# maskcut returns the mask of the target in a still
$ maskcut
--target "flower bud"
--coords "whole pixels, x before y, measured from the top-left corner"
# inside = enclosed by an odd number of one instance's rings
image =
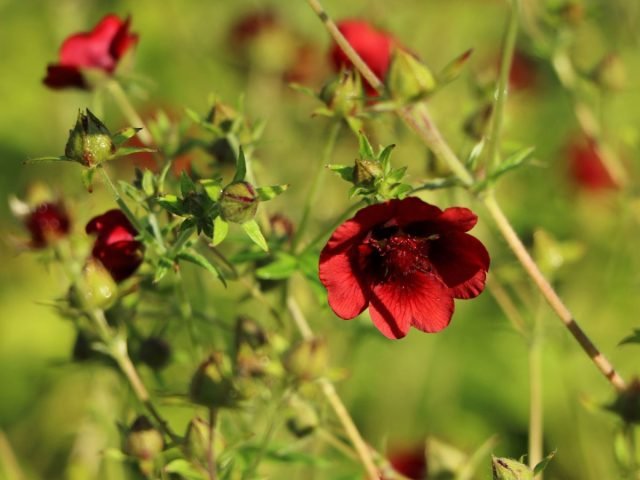
[[[323,339],[317,338],[307,340],[303,340],[291,348],[286,355],[284,361],[285,369],[296,378],[303,381],[308,381],[316,379],[323,374],[326,369],[328,362],[328,352],[326,343]]]
[[[111,134],[107,128],[88,108],[85,113],[79,110],[77,121],[74,127],[70,132],[68,140],[65,149],[65,156],[87,167],[93,167],[102,163],[110,158],[116,151],[115,145],[113,144]]]
[[[31,235],[31,239],[30,246],[37,249],[44,248],[59,239],[68,235],[70,230],[70,219],[63,204],[59,202],[55,203],[47,202],[39,205],[32,210],[24,218],[24,223]]]
[[[190,398],[194,403],[213,408],[234,407],[239,399],[239,393],[231,377],[230,367],[226,365],[223,358],[219,355],[210,355],[198,368],[192,378],[190,389]]]
[[[151,460],[163,450],[164,446],[163,434],[154,427],[146,416],[142,415],[137,417],[131,426],[127,435],[125,449],[128,454],[140,460],[144,461]]]
[[[382,166],[379,161],[371,159],[356,159],[353,172],[353,183],[358,186],[371,186],[375,181],[378,178],[383,174]]]
[[[188,454],[191,458],[202,461],[206,460],[209,446],[210,434],[209,424],[203,419],[199,417],[195,417],[190,421],[185,434],[185,446]],[[224,440],[218,429],[215,434],[214,441],[214,451],[218,454],[224,450]]]
[[[319,426],[319,419],[316,410],[308,403],[298,397],[293,397],[289,403],[289,410],[286,421],[287,429],[298,438],[304,437],[312,433]]]
[[[339,117],[346,117],[355,115],[362,109],[363,101],[363,90],[360,78],[358,74],[351,70],[347,70],[342,72],[338,78],[333,79],[323,87],[319,94],[320,98],[327,106],[331,110]]]
[[[257,211],[259,200],[256,192],[254,188],[250,183],[243,181],[228,184],[223,190],[220,199],[220,205],[222,218],[228,222],[239,223],[245,223],[254,218]]]
[[[139,357],[141,362],[147,365],[154,370],[160,370],[167,366],[171,357],[171,347],[164,339],[157,337],[148,337],[142,341],[139,350]]]
[[[393,98],[405,102],[415,101],[423,98],[427,95],[435,90],[436,84],[435,78],[431,71],[412,54],[398,47],[395,52],[387,80],[387,85]]]
[[[267,337],[266,333],[259,323],[249,317],[241,316],[236,319],[235,334],[236,348],[240,348],[241,345],[245,344],[249,345],[252,349],[256,349],[267,344]]]
[[[82,281],[70,291],[70,299],[71,303],[82,308],[91,309],[102,309],[106,310],[112,306],[117,298],[117,286],[110,274],[102,264],[101,262],[93,258],[89,258],[86,263],[82,271]]]
[[[610,54],[605,56],[595,68],[592,74],[594,81],[600,86],[606,90],[615,91],[621,90],[627,85],[627,78],[626,69],[624,64],[619,56],[614,54]]]
[[[507,458],[499,458],[492,455],[492,460],[493,480],[533,480],[533,473],[529,467],[515,460]]]
[[[635,377],[626,388],[625,390],[619,393],[615,401],[610,405],[607,408],[620,416],[625,423],[630,424],[640,424],[640,378]]]

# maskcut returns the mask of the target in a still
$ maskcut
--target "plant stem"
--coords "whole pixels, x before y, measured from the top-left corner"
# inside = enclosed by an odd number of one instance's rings
[[[543,459],[543,405],[542,390],[543,386],[542,382],[543,336],[543,315],[539,308],[535,315],[534,322],[534,327],[529,346],[529,432],[528,459],[529,465],[532,469]],[[537,476],[537,480],[542,480],[543,472]]]
[[[519,0],[510,0],[511,5],[511,9],[503,43],[501,61],[498,80],[496,88],[492,119],[487,139],[488,163],[489,168],[496,168],[500,160],[499,150],[504,113],[509,84],[509,77],[511,69],[514,50],[517,36],[519,15]]]
[[[514,328],[520,335],[525,336],[527,335],[526,323],[523,318],[514,302],[501,283],[496,280],[494,276],[487,276],[487,287],[490,293],[494,298],[499,307],[502,309],[505,315]]]
[[[322,156],[322,162],[318,167],[314,176],[306,198],[301,219],[299,225],[292,241],[292,246],[291,248],[294,253],[305,232],[308,222],[310,213],[313,206],[316,202],[325,175],[326,165],[330,163],[331,159],[341,127],[342,123],[336,120],[331,127]]]
[[[608,381],[619,391],[624,390],[626,386],[624,381],[606,358],[597,348],[577,323],[568,309],[543,275],[517,235],[493,195],[489,194],[480,198],[493,218],[501,233],[529,276],[530,276],[553,310]],[[422,102],[413,107],[405,107],[396,111],[412,130],[414,130],[429,148],[448,165],[464,185],[471,186],[474,182],[473,177],[447,143],[430,117],[426,104]],[[382,91],[383,87],[380,81],[349,44],[317,0],[307,0],[336,42],[365,79],[378,91]]]
[[[132,105],[122,87],[118,81],[112,79],[106,83],[106,88],[111,94],[116,103],[123,114],[132,127],[137,128],[143,128],[137,134],[142,143],[148,146],[152,146],[154,142],[152,137],[144,122]]]
[[[214,408],[209,408],[209,435],[207,449],[207,456],[208,474],[210,480],[216,480],[217,476],[216,470],[215,453],[214,443],[215,437],[215,430],[217,415],[217,410]]]
[[[320,378],[318,382],[322,391],[343,427],[347,435],[351,441],[370,480],[379,480],[379,472],[375,465],[370,448],[363,439],[354,422],[341,399],[338,395],[333,384],[327,378]],[[287,305],[292,317],[302,336],[306,341],[313,338],[313,332],[295,299],[289,297]]]
[[[15,455],[8,440],[8,439],[2,430],[0,430],[0,474],[6,475],[6,480],[21,480],[25,478],[21,470]]]

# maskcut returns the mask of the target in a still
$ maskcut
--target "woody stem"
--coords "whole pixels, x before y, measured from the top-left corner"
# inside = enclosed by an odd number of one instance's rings
[[[513,252],[555,313],[599,370],[617,391],[623,391],[627,385],[609,361],[597,348],[578,324],[569,310],[541,272],[538,266],[529,254],[492,193],[478,198],[483,202],[505,240]],[[450,147],[431,118],[427,106],[423,101],[413,106],[404,107],[395,111],[436,155],[445,162],[463,184],[468,187],[474,185],[474,177]],[[367,82],[380,92],[384,90],[383,84],[354,50],[325,11],[318,0],[307,0],[336,42]]]

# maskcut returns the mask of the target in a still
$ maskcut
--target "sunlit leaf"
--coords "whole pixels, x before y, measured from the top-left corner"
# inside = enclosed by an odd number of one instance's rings
[[[252,241],[264,251],[269,251],[268,246],[266,241],[262,233],[258,224],[255,220],[251,220],[241,225],[242,227]]]

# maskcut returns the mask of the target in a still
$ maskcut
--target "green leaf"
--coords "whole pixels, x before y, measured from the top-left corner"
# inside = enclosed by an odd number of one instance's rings
[[[290,88],[297,92],[302,93],[311,97],[315,98],[319,97],[316,91],[310,88],[300,84],[293,82],[295,83],[290,83],[288,84],[289,88]]]
[[[196,185],[186,172],[182,170],[180,180],[180,188],[181,194],[183,198],[187,197],[191,193],[195,193],[197,188],[196,189]]]
[[[633,334],[626,337],[618,344],[619,346],[629,344],[640,344],[640,329],[634,329],[634,333]]]
[[[390,155],[392,151],[396,145],[394,144],[390,144],[383,149],[380,153],[378,159],[382,165],[385,173],[389,172],[391,168],[390,161]]]
[[[171,473],[178,474],[187,480],[206,480],[205,475],[195,468],[191,463],[184,459],[176,459],[170,462],[163,468],[166,473]]]
[[[129,462],[133,459],[120,450],[115,448],[108,448],[103,450],[102,454],[104,458],[118,462]]]
[[[483,139],[474,145],[465,163],[470,170],[475,170],[479,159],[484,149],[485,145],[485,139]]]
[[[220,179],[204,179],[199,181],[202,186],[204,190],[207,195],[213,202],[217,202],[219,200],[222,190],[222,184]]]
[[[533,470],[533,473],[534,477],[545,470],[549,463],[557,453],[557,450],[555,450],[550,453],[537,464],[535,466]]]
[[[213,225],[213,234],[212,241],[211,245],[215,247],[221,243],[226,237],[229,229],[229,225],[221,216],[217,216],[214,220]]]
[[[129,197],[137,203],[141,203],[145,201],[145,196],[136,187],[132,185],[127,182],[120,180],[118,183],[121,190]]]
[[[244,152],[242,146],[239,149],[239,154],[237,160],[236,168],[236,172],[234,177],[231,183],[239,182],[244,180],[246,176],[246,160]]]
[[[90,194],[93,190],[93,180],[95,173],[96,169],[94,168],[90,168],[88,169],[84,169],[82,172],[81,177],[83,185],[87,190]]]
[[[146,168],[142,177],[142,188],[145,194],[149,197],[153,196],[155,192],[155,188],[154,181],[155,180],[153,172],[147,169]]]
[[[405,197],[413,191],[413,189],[410,185],[406,184],[397,184],[390,189],[390,198],[397,198],[401,199]]]
[[[74,160],[69,158],[65,156],[43,156],[45,157],[29,158],[24,161],[24,164],[28,164],[45,163],[60,161],[68,161],[72,162],[76,160]]]
[[[177,215],[181,215],[185,212],[182,211],[182,203],[180,199],[175,195],[169,194],[162,197],[158,197],[156,200],[164,209],[173,214]]]
[[[506,173],[519,167],[532,158],[535,147],[527,147],[516,152],[500,163],[496,170],[490,173],[489,177],[491,180],[495,180]]]
[[[118,158],[137,153],[154,153],[158,151],[154,148],[142,147],[119,147],[116,152],[111,158]]]
[[[257,269],[255,273],[258,278],[269,280],[279,280],[289,278],[298,268],[298,260],[293,256],[282,252],[277,255],[274,261],[264,266]]]
[[[255,220],[251,220],[241,225],[242,227],[247,234],[253,242],[263,250],[268,252],[268,246],[266,241],[262,233],[258,224]]]
[[[458,78],[463,68],[466,64],[469,58],[473,52],[473,49],[469,49],[449,63],[437,76],[439,85],[443,85],[449,83]]]
[[[364,133],[360,131],[359,135],[359,154],[362,159],[376,159],[373,149],[368,139]]]
[[[273,199],[287,190],[289,186],[287,183],[283,185],[276,185],[265,187],[258,187],[256,190],[260,201],[267,201]]]
[[[143,129],[141,128],[127,127],[116,132],[111,138],[113,143],[117,146],[122,144],[131,138],[135,136],[137,132]]]
[[[344,180],[351,183],[353,182],[354,168],[353,166],[349,166],[336,164],[327,165],[327,168],[336,173]]]
[[[199,266],[205,269],[215,277],[221,280],[223,284],[227,285],[222,275],[215,265],[214,265],[205,257],[193,249],[189,249],[178,254],[177,257],[179,260],[183,260],[194,264]]]
[[[386,178],[386,181],[390,183],[394,183],[399,182],[403,179],[407,170],[406,166],[395,169],[390,172]]]

